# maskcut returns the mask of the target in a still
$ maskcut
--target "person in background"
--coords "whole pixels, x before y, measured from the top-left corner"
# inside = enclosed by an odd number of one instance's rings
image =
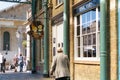
[[[18,57],[19,56],[15,55],[14,60],[14,64],[15,68],[14,72],[17,72],[18,62]]]
[[[3,70],[1,71],[5,73],[6,65],[6,58],[3,57],[2,69]]]
[[[57,51],[58,53],[54,56],[53,61],[51,66],[50,75],[53,75],[54,72],[55,80],[70,80],[70,76],[69,67],[69,61],[68,56],[64,54],[61,48],[60,47]]]
[[[3,56],[0,52],[0,71],[2,71],[2,66],[3,60]]]
[[[24,62],[22,54],[20,54],[20,56],[18,58],[18,63],[20,67],[20,72],[23,72],[23,68]]]

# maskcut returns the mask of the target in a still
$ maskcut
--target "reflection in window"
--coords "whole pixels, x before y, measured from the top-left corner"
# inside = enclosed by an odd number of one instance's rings
[[[91,35],[88,35],[88,45],[91,45],[91,41],[92,41]]]
[[[92,9],[91,12],[92,16],[92,20],[96,20],[96,9]]]
[[[96,57],[96,47],[94,46],[84,46],[83,52],[83,56],[86,57]]]
[[[83,45],[87,45],[87,36],[83,36]]]
[[[91,24],[91,32],[96,32],[96,21],[92,21]]]
[[[96,34],[93,34],[93,45],[97,44],[96,43]]]
[[[100,19],[99,20],[100,16],[99,17],[100,12],[99,9],[95,8],[87,12],[76,16],[76,21],[77,19],[76,24],[77,24],[75,28],[76,28],[75,31],[76,29],[75,33],[77,33],[75,39],[75,45],[76,43],[75,48],[75,52],[77,57],[79,58],[83,58],[83,57],[87,58],[94,57],[99,57],[99,50],[100,49],[95,49],[98,48],[99,48],[99,39],[100,27],[99,21]],[[98,29],[99,29],[99,30],[95,30]],[[97,52],[96,50],[97,50],[98,50]]]

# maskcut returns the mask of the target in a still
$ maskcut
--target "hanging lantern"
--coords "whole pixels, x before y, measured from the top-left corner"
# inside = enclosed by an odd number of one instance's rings
[[[33,22],[30,26],[30,31],[28,31],[28,34],[36,39],[41,39],[43,36],[43,26],[40,22],[39,20],[39,22],[37,21],[38,22]]]

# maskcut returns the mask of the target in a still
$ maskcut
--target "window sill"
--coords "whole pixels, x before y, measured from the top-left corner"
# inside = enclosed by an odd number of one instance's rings
[[[85,60],[87,61],[83,60],[75,60],[74,63],[77,64],[82,64],[95,65],[100,65],[100,61],[89,61]]]
[[[61,3],[57,5],[56,4],[55,9],[56,9],[63,5],[63,3]]]

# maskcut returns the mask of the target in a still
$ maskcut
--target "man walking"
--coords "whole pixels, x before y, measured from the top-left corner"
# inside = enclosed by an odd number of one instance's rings
[[[55,80],[70,80],[70,76],[69,67],[69,61],[68,56],[64,54],[61,48],[59,48],[57,52],[58,52],[55,56],[53,60],[50,72],[50,73],[52,76],[54,72],[55,75]]]
[[[20,68],[20,72],[23,72],[23,67],[24,63],[22,54],[21,53],[18,59],[20,61],[18,61]]]

